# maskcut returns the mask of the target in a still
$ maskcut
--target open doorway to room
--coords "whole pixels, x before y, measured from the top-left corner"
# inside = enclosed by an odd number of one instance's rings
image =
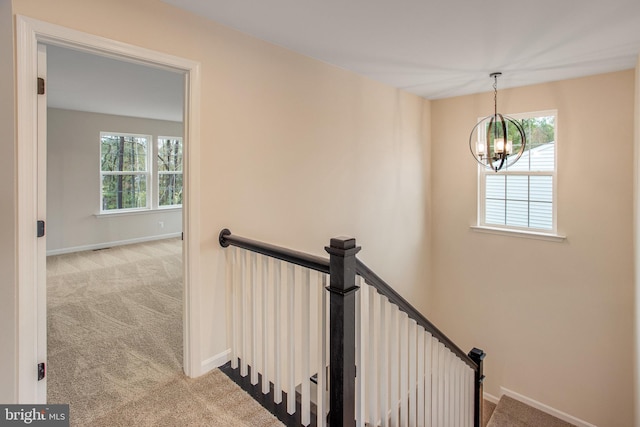
[[[184,115],[184,74],[57,46],[46,46],[47,75],[47,202],[47,402],[52,403],[69,403],[75,425],[90,425],[128,401],[138,399],[183,371],[183,309],[182,220]]]
[[[17,194],[17,224],[18,330],[19,339],[17,357],[20,362],[17,373],[19,402],[47,403],[47,386],[48,376],[43,369],[47,363],[46,244],[46,232],[41,238],[41,221],[46,219],[46,133],[46,95],[39,95],[39,85],[33,84],[47,73],[40,68],[48,62],[41,55],[41,44],[58,46],[178,73],[183,76],[184,112],[184,148],[183,246],[183,367],[185,375],[194,378],[202,374],[204,363],[201,358],[200,315],[201,286],[200,275],[200,216],[199,205],[200,183],[200,64],[195,61],[93,35],[23,16],[16,16],[16,46],[17,138],[16,151],[17,179],[20,184]]]

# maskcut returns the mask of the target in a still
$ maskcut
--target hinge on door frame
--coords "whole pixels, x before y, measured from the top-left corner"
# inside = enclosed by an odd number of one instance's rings
[[[39,362],[37,366],[38,374],[38,381],[40,381],[44,379],[46,375],[46,367],[44,362],[40,363]]]
[[[38,77],[37,80],[37,93],[38,95],[42,95],[45,94],[45,82],[44,78]]]
[[[37,237],[41,237],[45,236],[45,221],[41,220],[38,220],[37,223]]]

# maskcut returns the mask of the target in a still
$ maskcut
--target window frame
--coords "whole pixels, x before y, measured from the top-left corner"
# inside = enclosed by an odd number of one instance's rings
[[[154,192],[155,208],[160,210],[175,209],[182,208],[183,204],[160,205],[160,175],[178,175],[182,176],[182,185],[184,189],[184,137],[160,135],[156,137],[154,146],[153,179],[155,185]],[[160,171],[157,164],[158,150],[159,152],[158,145],[161,140],[167,140],[165,139],[174,140],[179,140],[180,142],[182,154],[182,162],[180,171]]]
[[[151,164],[151,156],[149,152],[149,145],[153,145],[153,139],[151,135],[145,134],[140,134],[124,132],[117,132],[101,131],[98,143],[100,144],[98,152],[99,156],[98,162],[99,178],[99,213],[102,215],[121,213],[145,211],[150,210],[153,205],[151,194],[149,194],[149,188],[151,184],[152,177]],[[146,171],[102,171],[102,140],[105,135],[111,135],[138,138],[147,138],[146,157]],[[134,208],[122,208],[105,210],[103,207],[103,176],[117,176],[119,175],[142,175],[146,176],[146,206]]]
[[[527,235],[552,236],[557,236],[558,225],[557,222],[557,182],[558,160],[558,113],[556,109],[545,110],[512,114],[507,115],[516,120],[520,120],[538,117],[543,117],[554,116],[554,167],[552,171],[517,171],[501,170],[497,172],[487,169],[478,163],[477,220],[477,224],[476,229],[493,230],[500,233],[508,233],[512,232]],[[552,180],[552,212],[551,217],[552,225],[551,229],[546,229],[531,227],[526,227],[504,224],[486,223],[486,177],[495,175],[512,176],[550,176]],[[531,202],[530,195],[527,195],[527,203]]]

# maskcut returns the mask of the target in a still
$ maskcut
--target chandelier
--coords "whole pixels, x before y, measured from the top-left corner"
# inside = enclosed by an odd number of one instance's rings
[[[513,164],[522,156],[526,145],[526,139],[523,127],[517,120],[497,112],[497,79],[503,73],[495,72],[490,74],[494,81],[494,114],[484,118],[477,123],[472,130],[469,139],[469,146],[472,154],[479,164],[496,172]]]

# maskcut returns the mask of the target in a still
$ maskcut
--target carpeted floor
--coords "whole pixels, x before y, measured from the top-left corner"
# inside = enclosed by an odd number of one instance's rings
[[[48,321],[48,403],[69,403],[71,426],[269,426],[281,424],[222,373],[217,370],[197,379],[189,379],[182,372],[182,276],[181,239],[166,240],[93,251],[55,256],[47,258]]]
[[[500,399],[486,427],[575,427],[574,425],[561,420],[555,417],[540,411],[508,396],[503,395]]]
[[[482,427],[486,427],[487,426],[490,419],[496,407],[496,404],[485,399],[483,399]]]

